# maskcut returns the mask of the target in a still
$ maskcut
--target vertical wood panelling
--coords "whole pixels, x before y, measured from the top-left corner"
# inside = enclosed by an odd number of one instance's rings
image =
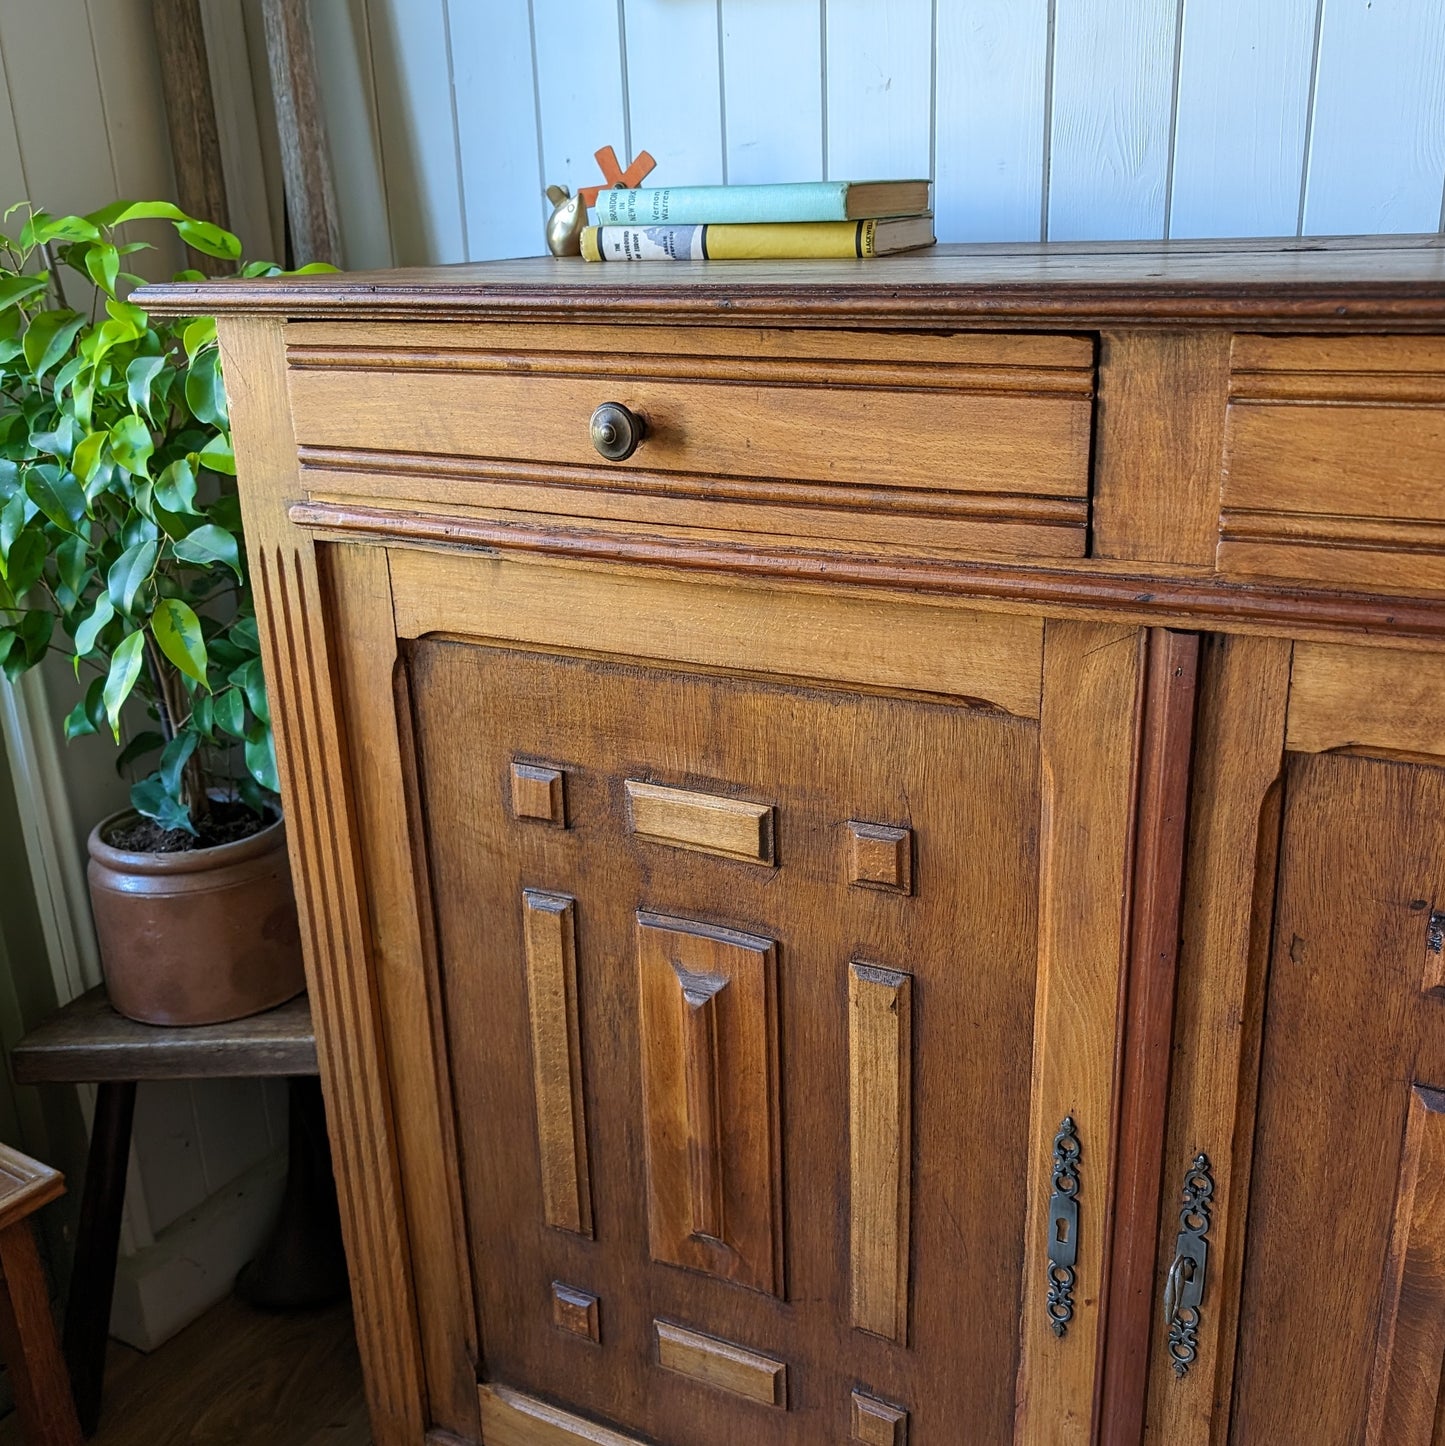
[[[392,245],[396,264],[447,263],[466,259],[466,227],[461,194],[457,131],[444,0],[368,0],[382,158],[386,176]],[[468,136],[467,146],[507,145],[510,136]]]
[[[1318,0],[1206,0],[1186,0],[1180,54],[1170,235],[1188,237],[1218,237],[1292,234],[1297,227],[1301,171],[1304,158]]]
[[[0,43],[0,212],[26,195],[28,190],[13,110],[13,103],[4,61],[3,43]]]
[[[1441,225],[1442,184],[1445,180],[1445,6],[1434,0],[1325,0],[1320,36],[1314,114],[1303,219],[1305,234],[1434,231]]]
[[[1164,235],[1170,145],[1177,0],[1113,0],[1109,3],[1066,3],[1058,6],[1055,26],[1048,218],[1049,239],[1152,238]]]
[[[928,177],[931,173],[932,79],[932,0],[892,0],[885,6],[869,0],[826,0],[826,170],[831,179]]]
[[[725,157],[728,181],[733,184],[820,179],[823,174],[823,104],[821,54],[822,30],[819,0],[721,0],[725,123]]]
[[[627,0],[625,7],[626,68],[632,149],[647,149],[659,163],[651,184],[716,184],[724,181],[717,1]],[[614,143],[624,166],[631,157],[621,155],[621,139]]]
[[[448,18],[466,224],[466,255],[474,260],[541,254],[545,250],[542,225],[547,209],[540,180],[538,139],[535,125],[534,78],[531,63],[531,29],[528,0],[495,0],[489,5],[450,4]]]
[[[619,10],[608,0],[578,6],[570,0],[532,0],[535,62],[544,179],[547,184],[564,185],[572,191],[601,179],[593,153],[606,143],[612,145],[623,163],[629,140],[623,81]],[[527,117],[513,117],[511,126],[524,127]],[[516,56],[513,63],[525,64],[525,57]]]
[[[173,167],[160,86],[159,64],[151,26],[150,0],[90,0],[89,13],[98,81],[109,141],[114,191],[94,201],[96,206],[113,197],[169,197],[174,191]],[[171,227],[163,223],[143,223],[129,227],[129,239],[149,241],[157,250],[132,257],[133,269],[148,277],[166,278],[186,263],[184,251]]]
[[[6,57],[6,74],[19,149],[32,201],[50,210],[91,211],[114,197],[116,181],[108,142],[97,67],[85,0],[49,0],[45,3],[0,3],[0,49]],[[59,123],[57,112],[63,105],[64,123]]]
[[[1445,172],[1445,11],[1432,0],[1283,0],[1263,6],[1240,0],[893,0],[627,0],[583,6],[557,0],[502,0],[491,8],[441,0],[317,0],[318,41],[351,265],[537,254],[541,248],[539,184],[587,185],[599,179],[592,152],[611,144],[625,161],[640,147],[658,158],[658,185],[933,174],[939,240],[1090,239],[1292,234],[1303,211],[1305,231],[1437,230]],[[380,211],[392,235],[376,242]]]
[[[1039,239],[1043,190],[1045,97],[1050,6],[1045,0],[937,0],[936,190],[934,199],[938,235],[959,240]]]
[[[318,78],[332,159],[345,265],[350,269],[384,268],[393,262],[373,75],[370,27],[365,0],[311,0],[310,13],[315,45]]]

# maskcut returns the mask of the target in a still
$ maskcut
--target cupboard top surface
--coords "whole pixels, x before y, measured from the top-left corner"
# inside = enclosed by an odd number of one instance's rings
[[[1445,326],[1445,235],[1409,237],[1298,238],[1233,241],[1114,242],[946,245],[886,259],[861,261],[659,263],[655,265],[590,264],[575,258],[541,257],[425,268],[152,286],[137,292],[137,300],[159,314],[246,313],[295,317],[652,320],[675,323],[823,320],[824,324],[1085,324],[1272,323],[1317,329],[1360,324]]]

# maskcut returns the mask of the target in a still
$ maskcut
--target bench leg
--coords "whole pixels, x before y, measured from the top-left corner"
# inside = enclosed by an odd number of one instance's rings
[[[0,1268],[5,1279],[0,1294],[0,1353],[9,1371],[22,1438],[29,1446],[80,1446],[81,1435],[72,1398],[71,1385],[57,1340],[47,1284],[28,1217],[0,1231]]]
[[[80,1424],[87,1438],[94,1434],[98,1423],[136,1093],[135,1081],[107,1081],[98,1085],[80,1214],[78,1237],[63,1334],[64,1357],[70,1372]]]

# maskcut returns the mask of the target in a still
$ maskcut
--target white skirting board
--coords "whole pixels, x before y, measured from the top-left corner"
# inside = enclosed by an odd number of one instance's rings
[[[238,1272],[255,1256],[275,1224],[286,1180],[286,1153],[283,1148],[266,1157],[157,1235],[154,1243],[118,1260],[110,1330],[114,1338],[146,1352],[158,1347],[231,1292]]]

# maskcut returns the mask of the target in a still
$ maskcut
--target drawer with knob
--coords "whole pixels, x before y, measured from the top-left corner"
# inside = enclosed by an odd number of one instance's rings
[[[1095,378],[1094,339],[1067,334],[943,333],[588,326],[373,327],[359,341],[354,328],[299,323],[287,327],[288,376],[305,483],[312,497],[391,497],[399,504],[495,516],[522,514],[812,540],[825,547],[1031,558],[1083,557],[1086,544]]]

